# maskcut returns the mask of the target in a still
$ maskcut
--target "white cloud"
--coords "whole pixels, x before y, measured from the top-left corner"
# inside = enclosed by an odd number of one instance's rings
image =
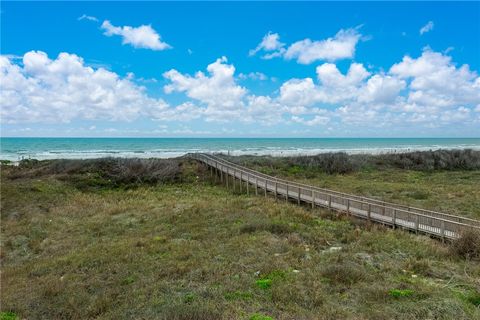
[[[362,64],[356,63],[351,64],[348,71],[346,75],[342,75],[335,65],[330,63],[326,63],[317,67],[316,70],[318,78],[323,85],[329,87],[341,87],[356,86],[369,76],[370,74],[365,68]]]
[[[279,90],[266,95],[256,95],[238,83],[239,79],[268,77],[256,73],[235,75],[235,66],[222,57],[207,66],[206,72],[198,71],[190,75],[173,69],[162,74],[168,82],[163,88],[167,95],[174,92],[184,94],[184,100],[171,105],[162,99],[149,96],[145,88],[137,84],[142,79],[129,72],[124,78],[111,71],[86,65],[79,56],[62,52],[56,59],[50,59],[45,53],[32,51],[25,54],[21,62],[4,56],[0,58],[0,80],[3,86],[0,94],[1,120],[7,123],[24,122],[66,122],[76,119],[127,121],[142,117],[160,121],[175,121],[186,122],[198,119],[205,121],[251,123],[269,126],[282,123],[286,126],[303,126],[324,128],[326,124],[339,130],[356,130],[363,127],[363,133],[374,132],[375,128],[402,133],[411,128],[448,129],[450,124],[470,126],[480,123],[480,77],[466,65],[458,66],[453,63],[452,58],[444,54],[425,49],[419,57],[414,58],[406,56],[387,71],[377,72],[359,63],[352,63],[343,73],[334,63],[324,63],[317,66],[315,76],[301,79],[292,78],[281,84]]]
[[[480,101],[480,79],[477,73],[470,70],[468,65],[464,65],[456,67],[449,56],[426,49],[419,58],[415,59],[406,55],[401,62],[393,65],[390,70],[391,74],[401,79],[409,81],[408,103],[412,104],[428,106],[435,108],[453,107],[463,105],[474,105]]]
[[[321,60],[332,61],[348,58],[353,58],[355,52],[355,48],[361,36],[356,29],[348,29],[346,30],[340,30],[334,37],[319,41],[313,41],[308,38],[294,43],[289,46],[284,55],[285,59],[297,59],[297,62],[303,64],[309,64],[315,61]]]
[[[149,110],[161,106],[167,105],[163,100],[149,98],[142,87],[136,85],[127,78],[121,78],[115,73],[106,70],[102,68],[94,69],[85,65],[83,59],[74,54],[60,53],[56,59],[50,59],[45,52],[38,51],[29,51],[23,57],[23,67],[4,56],[0,56],[0,80],[2,87],[0,94],[0,113],[2,122],[10,123],[25,122],[68,122],[74,119],[102,119],[116,121],[129,121],[135,119],[141,114],[148,114]]]
[[[323,116],[317,115],[312,118],[314,119],[307,120],[301,117],[296,116],[292,116],[291,120],[294,122],[303,124],[309,126],[313,126],[326,125],[330,120],[330,118],[326,116]]]
[[[303,79],[292,79],[285,82],[281,85],[280,90],[280,94],[279,98],[281,102],[295,107],[296,106],[309,106],[318,101],[321,101],[321,95],[314,83],[312,78],[307,78]]]
[[[406,87],[406,81],[387,75],[382,75],[376,74],[369,79],[361,92],[360,92],[358,100],[362,102],[391,103],[393,103],[399,95],[400,91]]]
[[[256,48],[249,51],[249,55],[252,56],[256,54],[258,52],[263,50],[268,52],[271,51],[278,51],[282,52],[283,48],[285,44],[279,41],[280,37],[278,33],[272,33],[270,32],[264,36],[262,40]],[[269,59],[275,57],[270,54],[268,54],[264,56],[264,58]]]
[[[309,64],[315,61],[321,60],[326,61],[334,61],[354,57],[356,46],[361,37],[358,28],[351,28],[346,30],[342,29],[333,37],[318,41],[312,40],[308,38],[294,43],[285,48],[285,44],[279,41],[279,35],[276,33],[268,33],[256,48],[250,51],[250,55],[254,55],[261,51],[265,51],[264,59],[270,59],[276,57],[283,57],[288,60],[292,59],[296,59],[298,63],[305,64]]]
[[[390,125],[397,127],[404,126],[409,123],[423,123],[425,127],[438,128],[451,123],[471,123],[476,120],[471,112],[480,108],[480,79],[476,72],[470,70],[468,65],[455,66],[450,57],[426,48],[421,56],[415,59],[407,56],[400,62],[393,65],[388,73],[381,72],[372,74],[366,70],[362,64],[353,63],[345,74],[342,74],[334,64],[326,63],[316,67],[318,84],[312,78],[292,79],[282,83],[278,100],[287,108],[290,114],[313,114],[314,108],[330,106],[334,111],[329,117],[334,117],[344,123],[384,128]],[[293,117],[292,121],[309,125],[304,117]]]
[[[268,80],[268,78],[264,73],[258,72],[251,72],[247,74],[241,73],[238,76],[239,79],[244,80],[249,79],[254,80],[258,80],[263,81]]]
[[[87,20],[91,21],[98,22],[98,19],[96,17],[87,15],[85,14],[83,14],[83,15],[77,18],[77,20],[81,21],[82,20]]]
[[[289,105],[311,106],[317,103],[327,103],[331,104],[343,102],[353,99],[359,96],[361,88],[364,84],[364,81],[370,74],[362,64],[353,63],[345,75],[341,74],[336,65],[329,63],[325,63],[316,68],[319,83],[317,86],[311,78],[299,79],[293,79],[286,82],[280,87],[280,100]]]
[[[172,47],[166,43],[161,41],[161,36],[149,25],[142,25],[138,27],[124,26],[119,27],[112,25],[109,20],[105,20],[100,27],[105,30],[104,35],[109,36],[118,35],[122,37],[122,44],[130,44],[136,48],[142,48],[156,50],[164,50],[169,49]]]
[[[164,90],[167,94],[173,92],[184,92],[188,97],[196,100],[202,103],[206,106],[205,114],[209,120],[213,120],[237,115],[241,106],[243,105],[242,99],[246,93],[246,89],[236,84],[234,77],[235,66],[227,64],[227,58],[223,57],[218,59],[213,63],[207,66],[208,76],[199,70],[194,76],[181,74],[178,70],[173,69],[164,73],[164,77],[172,83],[164,86]]]
[[[285,110],[281,104],[275,99],[268,96],[257,96],[248,93],[247,89],[237,84],[235,77],[235,67],[228,63],[226,56],[218,59],[213,63],[207,66],[208,75],[198,70],[193,76],[181,73],[175,69],[164,73],[164,77],[171,82],[164,86],[164,91],[168,94],[174,92],[184,92],[187,97],[196,100],[199,104],[196,108],[197,112],[207,121],[232,122],[230,121],[253,122],[258,122],[267,125],[277,123],[282,121],[282,116]],[[255,77],[259,77],[259,74],[254,74]],[[262,78],[267,76],[261,74]]]
[[[424,35],[423,34],[433,30],[434,26],[434,25],[433,21],[429,21],[427,24],[422,27],[419,31],[420,35]]]
[[[200,118],[203,114],[203,110],[193,103],[188,101],[173,108],[166,104],[162,105],[158,104],[157,107],[150,109],[149,113],[153,119],[157,120],[166,121],[189,121]]]

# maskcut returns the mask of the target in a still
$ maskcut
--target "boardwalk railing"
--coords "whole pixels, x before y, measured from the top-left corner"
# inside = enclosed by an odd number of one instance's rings
[[[239,165],[213,155],[201,153],[191,153],[186,156],[208,165],[212,173],[229,187],[229,183],[236,189],[238,180],[240,191],[262,193],[266,197],[269,192],[277,198],[282,198],[286,201],[293,200],[300,204],[301,202],[309,204],[313,207],[319,206],[338,211],[370,221],[401,228],[438,237],[442,239],[455,239],[465,230],[472,229],[480,231],[480,221],[474,219],[391,203],[339,192],[276,178]]]

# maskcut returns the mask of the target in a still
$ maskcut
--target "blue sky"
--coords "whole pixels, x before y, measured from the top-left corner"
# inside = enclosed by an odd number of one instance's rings
[[[426,2],[422,3],[354,2],[321,3],[265,2],[224,3],[218,2],[173,3],[155,2],[134,3],[122,2],[43,3],[1,2],[1,116],[3,136],[144,136],[333,137],[353,137],[480,136],[480,2]]]

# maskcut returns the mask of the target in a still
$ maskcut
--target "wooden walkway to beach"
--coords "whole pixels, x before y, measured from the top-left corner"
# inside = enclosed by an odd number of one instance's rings
[[[186,155],[208,166],[213,177],[213,175],[228,187],[247,193],[263,194],[266,198],[269,193],[277,199],[283,199],[287,201],[294,201],[299,204],[306,203],[314,208],[318,206],[337,211],[369,221],[404,229],[437,237],[443,239],[456,239],[463,230],[474,229],[480,231],[480,221],[474,219],[391,203],[344,193],[276,178],[236,164],[212,155],[201,153],[194,153]]]

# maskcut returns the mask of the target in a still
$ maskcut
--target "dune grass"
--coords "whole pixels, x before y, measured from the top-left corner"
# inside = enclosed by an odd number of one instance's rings
[[[2,262],[1,317],[36,319],[352,319],[472,319],[480,317],[480,262],[463,259],[452,254],[449,247],[429,238],[371,225],[360,226],[324,210],[314,210],[270,199],[233,193],[222,186],[216,185],[193,163],[182,163],[181,178],[153,185],[115,186],[104,184],[98,189],[87,183],[77,184],[78,177],[71,181],[64,175],[46,174],[9,177],[8,169],[2,173],[1,190],[1,258]]]

